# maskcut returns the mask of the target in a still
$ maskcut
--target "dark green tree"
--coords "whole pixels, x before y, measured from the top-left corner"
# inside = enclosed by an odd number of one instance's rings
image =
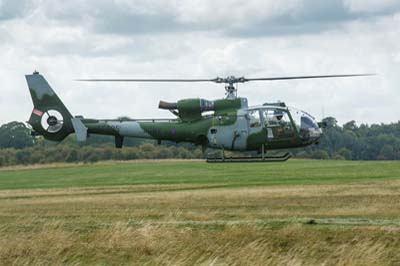
[[[31,136],[31,132],[29,128],[23,123],[14,121],[3,125],[0,128],[0,148],[12,148],[21,149],[27,147],[33,146],[35,142],[34,137]]]

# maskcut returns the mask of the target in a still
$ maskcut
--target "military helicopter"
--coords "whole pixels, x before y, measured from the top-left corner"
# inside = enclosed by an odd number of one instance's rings
[[[286,161],[291,157],[290,153],[275,156],[267,155],[266,151],[273,150],[304,147],[313,144],[317,144],[323,133],[322,129],[324,125],[306,112],[288,106],[283,102],[267,103],[249,107],[247,99],[237,96],[237,84],[253,81],[265,81],[346,77],[367,76],[372,74],[360,74],[256,78],[234,77],[207,79],[82,79],[78,81],[97,82],[212,82],[225,85],[226,97],[222,99],[212,101],[203,99],[185,99],[174,102],[168,102],[160,101],[158,107],[170,111],[175,115],[177,119],[118,119],[114,120],[104,119],[91,119],[72,115],[42,75],[36,71],[26,77],[34,107],[28,122],[33,129],[32,134],[37,135],[42,135],[45,139],[59,142],[72,133],[76,134],[77,141],[84,143],[91,134],[111,135],[115,137],[115,148],[122,148],[125,137],[131,137],[157,140],[160,145],[162,141],[187,142],[202,146],[203,152],[208,148],[222,150],[222,155],[207,158],[206,162],[265,162]],[[249,151],[255,153],[248,156],[232,157],[225,157],[224,150],[237,151]]]

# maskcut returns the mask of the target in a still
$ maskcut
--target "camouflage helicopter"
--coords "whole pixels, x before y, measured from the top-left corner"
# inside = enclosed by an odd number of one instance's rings
[[[72,115],[42,75],[36,72],[25,77],[27,81],[34,107],[28,122],[31,126],[33,135],[42,135],[45,139],[60,142],[70,134],[75,133],[78,141],[85,142],[90,134],[110,135],[115,137],[115,148],[122,148],[125,137],[152,139],[156,140],[160,145],[162,141],[187,142],[199,145],[205,150],[209,148],[222,150],[222,155],[207,158],[207,162],[259,162],[286,161],[291,157],[290,153],[274,156],[267,156],[266,151],[273,150],[303,147],[313,144],[317,144],[322,135],[323,123],[317,122],[315,118],[306,112],[286,106],[284,102],[268,103],[249,107],[246,98],[237,97],[237,84],[253,81],[266,81],[283,80],[366,76],[371,74],[307,76],[260,78],[231,77],[210,79],[83,79],[79,81],[110,82],[210,82],[225,84],[226,98],[211,101],[203,99],[184,99],[173,103],[160,101],[159,108],[171,111],[177,119],[118,119],[114,120],[104,119],[91,119]],[[223,154],[225,150],[236,151],[253,151],[252,155],[237,157],[227,157]]]

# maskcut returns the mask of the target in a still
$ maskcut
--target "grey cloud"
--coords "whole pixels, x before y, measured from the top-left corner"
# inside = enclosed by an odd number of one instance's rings
[[[287,8],[280,12],[270,14],[266,11],[253,14],[252,12],[257,10],[248,9],[244,6],[232,5],[232,12],[224,10],[220,12],[220,6],[207,1],[199,2],[200,6],[183,9],[184,2],[154,1],[112,1],[108,0],[86,1],[73,0],[62,2],[46,0],[39,6],[38,2],[25,0],[24,2],[4,1],[4,17],[14,17],[24,15],[24,6],[30,6],[34,5],[43,12],[45,17],[54,21],[83,28],[89,33],[123,35],[141,35],[196,32],[214,32],[222,36],[246,37],[257,36],[304,34],[320,32],[340,27],[346,22],[356,20],[372,20],[380,16],[391,15],[400,11],[400,4],[392,4],[378,8],[374,5],[359,9],[353,9],[352,0],[304,0],[295,2],[296,6],[292,8]],[[196,18],[187,20],[186,16],[192,15]],[[293,2],[287,1],[289,6]]]
[[[20,17],[26,16],[29,12],[34,6],[32,2],[28,0],[22,0],[18,1],[10,0],[0,0],[0,21],[8,20],[13,19]]]
[[[279,35],[304,34],[320,32],[340,27],[347,22],[355,20],[372,20],[378,17],[393,14],[400,11],[400,4],[390,9],[361,11],[354,11],[350,10],[344,5],[342,1],[334,0],[307,0],[304,5],[294,10],[290,10],[286,13],[277,16],[267,17],[258,17],[251,14],[239,21],[234,17],[227,16],[222,21],[210,22],[211,20],[204,19],[203,21],[191,22],[184,22],[179,19],[180,14],[169,10],[156,9],[150,14],[134,12],[121,6],[119,8],[109,9],[100,8],[93,20],[92,31],[99,33],[108,33],[128,35],[131,34],[143,34],[200,31],[211,32],[217,32],[221,35],[225,35],[237,37]],[[211,9],[209,14],[210,18],[215,15]]]
[[[180,31],[191,30],[190,27],[186,27],[177,23],[172,15],[164,14],[135,14],[123,12],[113,12],[100,15],[101,19],[95,18],[94,21],[93,30],[98,33],[117,34],[137,34],[160,33],[167,33]]]
[[[250,22],[246,27],[240,28],[229,28],[225,30],[226,35],[237,37],[250,37],[286,35],[313,34],[335,29],[341,29],[345,23],[353,21],[373,21],[378,19],[383,16],[392,15],[400,11],[400,4],[393,6],[389,9],[361,11],[351,11],[342,1],[332,0],[307,0],[302,7],[290,13],[285,14],[281,16],[265,19],[254,23]]]
[[[352,10],[340,0],[305,0],[302,4],[293,10],[289,9],[282,14],[262,17],[264,16],[257,15],[253,16],[250,12],[243,17],[238,19],[228,13],[223,13],[221,20],[213,21],[213,16],[219,16],[218,12],[214,12],[211,7],[206,8],[207,15],[202,20],[196,21],[182,21],[180,13],[168,6],[163,9],[161,6],[153,8],[150,13],[144,13],[123,5],[117,5],[112,8],[107,8],[107,6],[99,7],[95,17],[92,17],[92,31],[99,33],[108,33],[128,35],[142,34],[201,31],[208,32],[217,32],[224,37],[226,35],[239,37],[254,36],[285,35],[316,33],[340,27],[347,22],[357,20],[373,20],[381,16],[385,16],[394,14],[400,11],[400,4],[393,5],[388,8],[358,11]]]

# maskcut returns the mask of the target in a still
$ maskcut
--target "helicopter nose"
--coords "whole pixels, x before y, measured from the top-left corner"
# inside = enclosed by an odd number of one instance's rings
[[[322,137],[323,132],[321,128],[317,127],[319,128],[315,128],[309,129],[310,135],[310,137],[317,140]]]
[[[316,127],[308,128],[302,128],[300,131],[300,136],[303,141],[304,142],[309,144],[317,142],[321,138],[323,133],[321,128]]]

